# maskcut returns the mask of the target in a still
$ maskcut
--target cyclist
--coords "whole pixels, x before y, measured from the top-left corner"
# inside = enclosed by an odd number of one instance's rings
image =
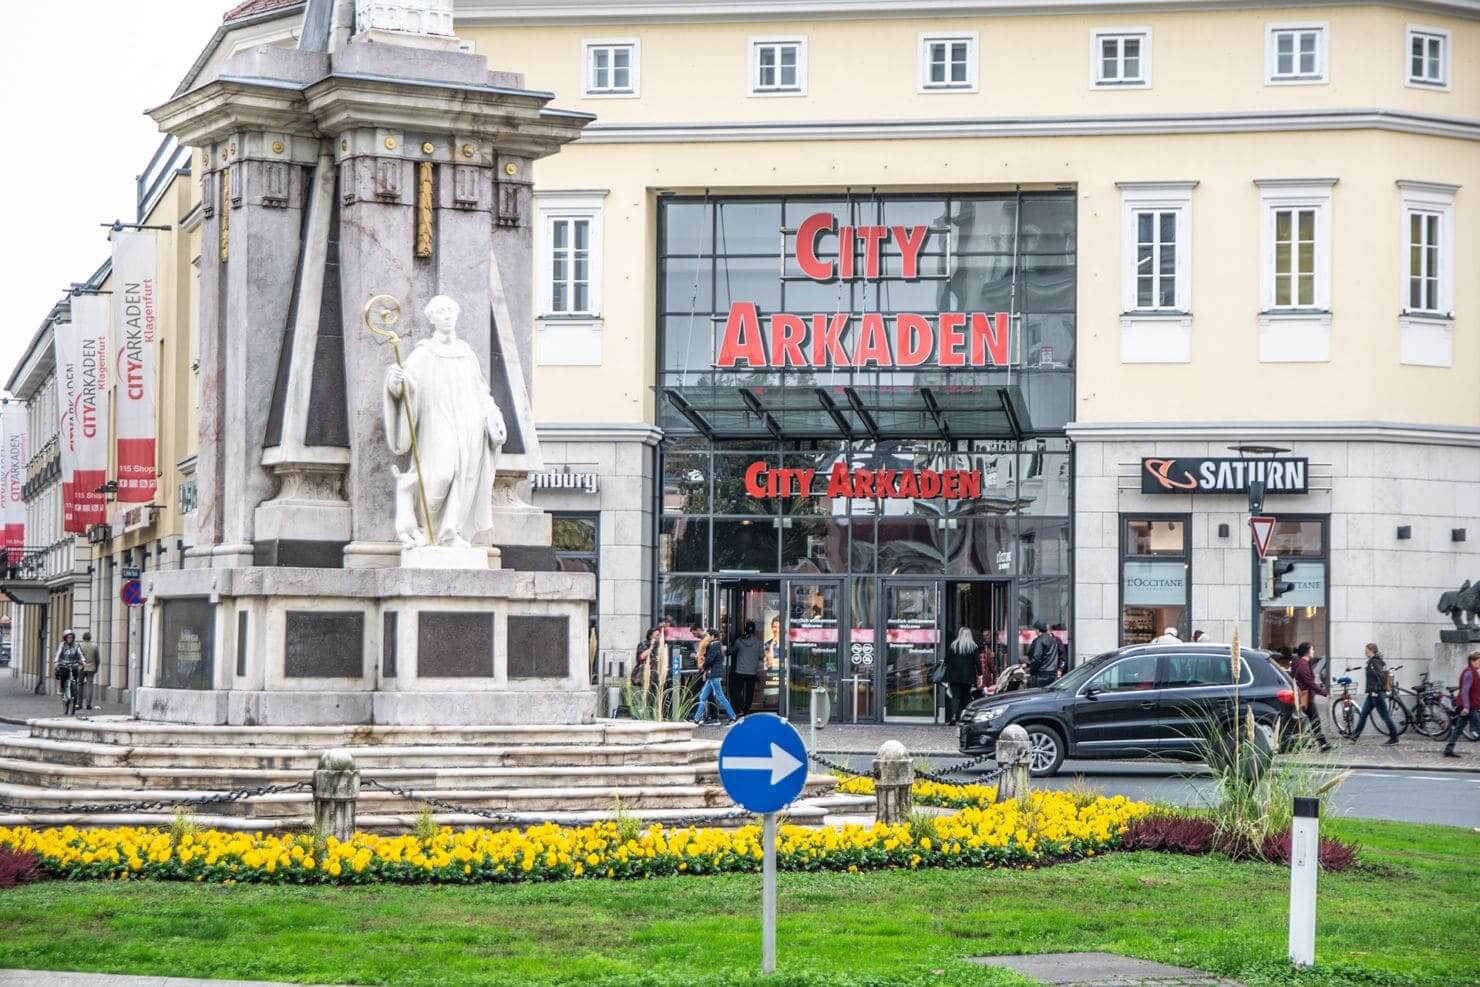
[[[61,688],[64,701],[64,712],[70,695],[68,691],[74,679],[77,679],[80,688],[80,679],[83,673],[84,658],[81,648],[77,645],[75,632],[71,628],[64,630],[63,639],[54,661],[55,673]]]

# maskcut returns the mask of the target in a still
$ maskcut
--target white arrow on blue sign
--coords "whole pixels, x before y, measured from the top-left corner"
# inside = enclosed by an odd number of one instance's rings
[[[719,767],[721,783],[732,800],[744,809],[760,814],[776,812],[793,802],[802,792],[807,776],[807,754],[801,736],[790,723],[773,714],[751,714],[726,733],[719,752]]]

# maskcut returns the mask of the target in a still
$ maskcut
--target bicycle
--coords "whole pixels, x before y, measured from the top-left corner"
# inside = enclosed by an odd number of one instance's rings
[[[1359,704],[1353,700],[1352,686],[1354,681],[1348,674],[1344,674],[1334,681],[1342,687],[1342,691],[1332,697],[1330,711],[1333,728],[1342,738],[1350,737],[1354,732],[1359,713]],[[1343,673],[1348,673],[1356,669],[1346,668]]]
[[[1393,721],[1398,735],[1406,734],[1413,718],[1412,712],[1400,696],[1401,691],[1395,672],[1402,669],[1403,665],[1393,665],[1388,668],[1385,678],[1385,688],[1382,694],[1388,703],[1389,714]]]
[[[82,683],[83,675],[81,667],[72,668],[68,667],[62,683],[62,688],[64,704],[64,716],[74,715],[82,708]]]
[[[1449,707],[1445,700],[1443,690],[1435,683],[1430,682],[1429,673],[1421,673],[1419,685],[1415,690],[1406,690],[1414,697],[1411,724],[1417,733],[1430,738],[1442,739],[1447,736],[1451,723]]]

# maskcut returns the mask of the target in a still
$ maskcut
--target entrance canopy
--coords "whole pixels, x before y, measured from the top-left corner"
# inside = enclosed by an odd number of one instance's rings
[[[714,441],[762,437],[774,440],[881,439],[936,436],[948,439],[990,438],[1019,439],[1032,432],[1027,407],[1018,384],[932,381],[920,374],[912,383],[881,383],[881,375],[793,375],[715,375],[685,382],[677,378],[659,386],[659,424],[668,432],[697,432]]]

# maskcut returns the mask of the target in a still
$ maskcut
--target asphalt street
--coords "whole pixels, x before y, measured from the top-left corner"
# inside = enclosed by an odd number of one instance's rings
[[[1332,796],[1327,813],[1341,816],[1468,827],[1480,826],[1480,773],[1355,769]],[[1210,806],[1214,797],[1212,780],[1203,766],[1190,764],[1179,766],[1130,762],[1088,762],[1068,760],[1057,777],[1032,782],[1045,788],[1060,789],[1082,782],[1108,795],[1120,795],[1139,800],[1154,800],[1184,806]],[[1480,745],[1470,744],[1460,751],[1480,768]],[[852,768],[867,773],[870,757],[854,756],[848,759]],[[931,759],[933,771],[948,769],[949,759]]]

